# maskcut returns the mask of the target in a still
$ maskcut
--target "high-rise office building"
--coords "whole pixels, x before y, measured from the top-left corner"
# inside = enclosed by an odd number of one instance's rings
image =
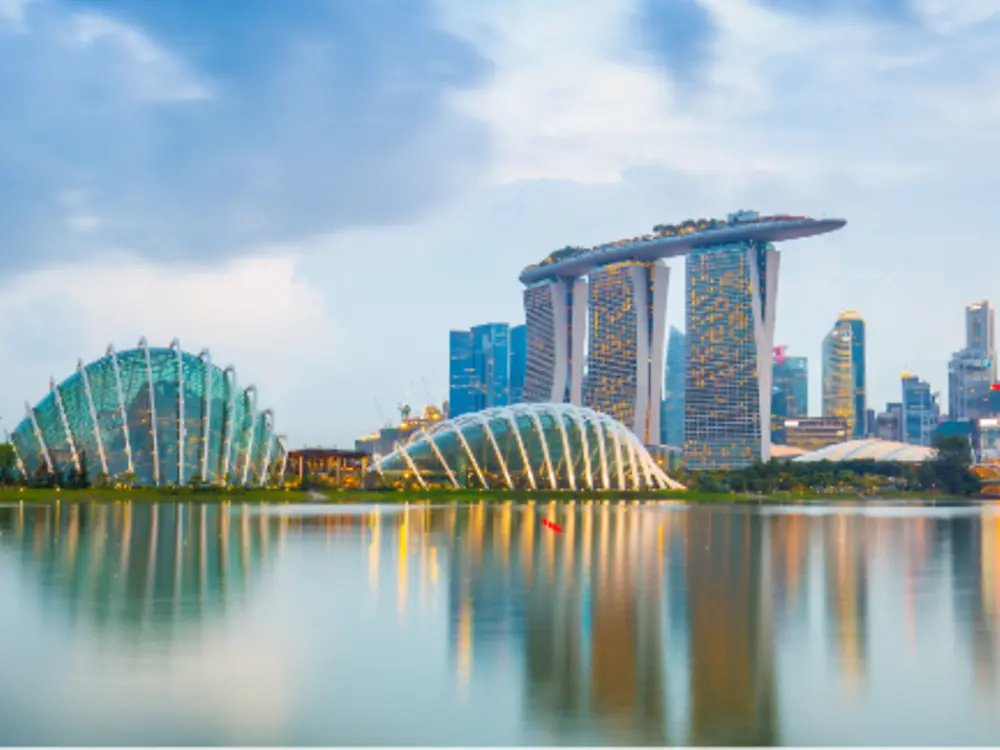
[[[503,406],[510,403],[510,373],[511,363],[510,326],[505,323],[489,323],[474,327],[467,331],[450,331],[450,367],[449,416],[453,417],[495,406]]]
[[[777,347],[774,351],[771,419],[772,417],[772,439],[775,444],[785,444],[784,433],[784,422],[788,419],[794,419],[808,416],[808,360],[804,357],[789,357],[784,354],[784,347]]]
[[[966,349],[972,352],[978,352],[982,357],[991,360],[991,377],[995,381],[997,377],[994,306],[991,301],[984,300],[967,305],[966,310]]]
[[[902,386],[902,410],[901,419],[903,442],[925,446],[931,445],[933,433],[939,420],[939,411],[936,394],[932,393],[930,384],[905,371],[901,376]]]
[[[772,359],[779,253],[771,244],[749,240],[728,245],[692,248],[687,260],[686,309],[687,358],[684,463],[692,469],[739,467],[770,458]]]
[[[510,404],[523,402],[527,357],[527,326],[522,324],[510,327]]]
[[[686,352],[685,334],[675,327],[670,327],[667,345],[665,380],[665,389],[661,414],[661,443],[670,446],[684,446],[684,415]]]
[[[588,308],[582,300],[589,299],[591,325],[600,327],[589,335],[587,400],[595,409],[624,418],[644,443],[659,441],[668,271],[660,259],[697,255],[700,271],[692,276],[690,264],[688,313],[685,397],[685,454],[690,465],[716,468],[744,465],[770,455],[771,350],[778,257],[772,243],[834,231],[846,225],[845,220],[783,215],[762,216],[752,211],[739,211],[724,219],[689,220],[676,225],[657,224],[651,233],[590,247],[564,247],[521,271],[528,331],[524,400],[582,403],[584,375],[583,360]],[[587,293],[586,275],[600,290]]]
[[[983,300],[966,306],[966,338],[965,347],[953,355],[949,363],[949,382],[948,405],[949,417],[954,420],[963,419],[977,420],[991,414],[990,400],[991,388],[997,377],[994,309],[991,302]]]
[[[858,438],[864,437],[867,431],[866,416],[867,405],[866,400],[866,333],[864,319],[855,311],[844,311],[838,317],[838,322],[850,329],[851,337],[851,393],[854,413],[852,421],[854,436]]]
[[[456,416],[476,410],[478,387],[475,365],[473,335],[469,330],[452,330],[449,339],[450,360],[449,377],[449,415]]]
[[[664,338],[667,287],[669,282],[669,269],[663,262],[643,263],[627,261],[595,268],[589,276],[589,345],[584,393],[584,404],[625,424],[647,445],[657,443],[660,438],[660,402],[663,388]]]
[[[852,331],[846,321],[839,320],[823,340],[822,349],[822,416],[830,418],[843,418],[847,424],[848,434],[855,434],[854,372],[852,362]]]
[[[546,402],[582,404],[582,395],[586,322],[586,282],[580,278],[567,280],[559,278],[544,280],[527,286],[524,293],[527,333],[527,357],[523,399],[527,402]]]

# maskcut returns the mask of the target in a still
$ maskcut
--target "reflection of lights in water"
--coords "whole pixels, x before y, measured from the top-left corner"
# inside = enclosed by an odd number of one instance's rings
[[[508,500],[502,507],[501,512],[501,522],[500,526],[501,532],[501,544],[500,546],[502,563],[505,571],[509,570],[510,558],[510,546],[512,517],[511,504]]]
[[[369,572],[369,583],[371,591],[377,591],[379,579],[380,548],[381,536],[381,517],[379,511],[372,512],[372,531],[371,540],[369,548],[369,558],[368,562]]]
[[[402,520],[398,529],[398,556],[397,579],[397,611],[401,616],[405,613],[406,605],[407,583],[407,548],[409,524],[409,508],[403,514]]]
[[[550,531],[545,537],[546,578],[549,583],[554,582],[555,542],[556,532]],[[557,520],[556,511],[556,504],[554,500],[549,503],[545,518],[552,524],[556,524]]]
[[[432,585],[436,585],[438,581],[438,577],[439,573],[438,569],[437,552],[437,547],[431,547],[430,552],[430,577]]]
[[[457,675],[459,686],[465,688],[468,684],[471,673],[472,663],[472,631],[473,605],[469,589],[470,585],[468,579],[464,579],[461,585],[461,596],[458,615],[457,642]]]
[[[535,510],[535,505],[532,501],[524,511],[522,526],[522,557],[524,568],[525,581],[530,584],[532,582],[533,562]]]

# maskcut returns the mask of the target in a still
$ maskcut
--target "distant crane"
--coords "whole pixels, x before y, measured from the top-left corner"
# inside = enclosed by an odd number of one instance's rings
[[[380,402],[376,396],[375,401],[376,407],[384,426],[389,428],[392,424],[391,421],[387,418],[384,412],[381,407]]]
[[[405,421],[409,418],[412,410],[409,404],[412,387],[412,380],[408,385],[402,401],[398,403],[397,407],[399,411],[402,420]]]

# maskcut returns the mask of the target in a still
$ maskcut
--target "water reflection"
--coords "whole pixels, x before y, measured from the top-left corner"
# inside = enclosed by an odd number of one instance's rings
[[[309,508],[155,504],[0,506],[0,608],[0,742],[216,742],[450,744],[895,744],[906,743],[989,744],[1000,730],[997,689],[1000,516],[993,506],[941,509],[758,512],[754,508],[646,506],[587,501],[567,504]],[[139,679],[178,673],[194,653],[211,680],[198,678],[189,703],[165,689],[136,690]],[[23,718],[46,705],[46,692],[23,686],[58,679],[83,689],[62,694],[60,716],[67,730]],[[71,643],[56,659],[17,659],[18,644],[31,644],[41,622],[47,623],[46,644]],[[144,657],[128,671],[115,667],[125,650]],[[231,710],[203,711],[200,704],[224,698]],[[394,721],[380,720],[371,708],[375,704]],[[17,693],[19,712],[3,702]],[[923,701],[928,711],[906,710]]]

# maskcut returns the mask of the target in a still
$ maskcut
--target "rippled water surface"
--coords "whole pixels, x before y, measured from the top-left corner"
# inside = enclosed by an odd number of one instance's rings
[[[1000,744],[998,600],[1000,596],[1000,517],[996,507],[695,507],[610,504],[540,505],[278,507],[159,504],[0,506],[0,743],[7,744],[857,744]]]

